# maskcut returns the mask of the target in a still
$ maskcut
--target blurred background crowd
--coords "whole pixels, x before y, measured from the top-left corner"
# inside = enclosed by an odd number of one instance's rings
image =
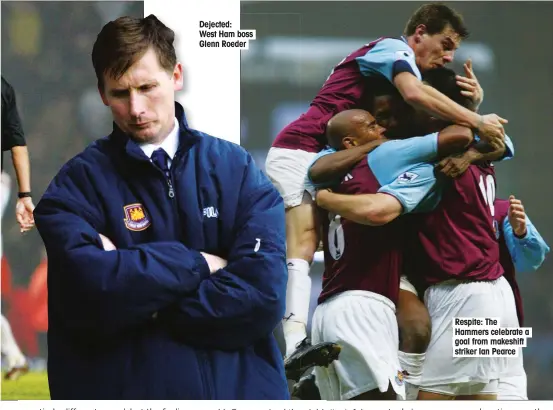
[[[257,40],[250,43],[250,49],[241,53],[241,144],[252,153],[260,166],[264,166],[266,153],[278,132],[305,111],[334,66],[348,54],[365,44],[382,36],[396,37],[401,35],[408,18],[423,2],[381,2],[241,1],[241,29],[256,29]],[[551,192],[548,187],[553,179],[553,140],[551,133],[553,126],[553,51],[553,2],[447,2],[463,14],[471,34],[458,50],[451,68],[462,74],[462,65],[470,56],[476,74],[486,93],[480,111],[484,113],[496,113],[508,119],[507,133],[512,137],[516,150],[516,159],[497,165],[498,197],[506,198],[512,193],[522,200],[531,219],[549,245],[553,245],[553,216],[550,210]],[[550,294],[553,284],[553,262],[550,256],[538,272],[520,275],[519,279],[526,311],[526,325],[533,327],[533,337],[524,351],[528,382],[528,394],[531,399],[553,399],[553,299]],[[319,261],[312,269],[313,285],[311,315],[318,295],[323,267]]]
[[[121,15],[143,16],[143,2],[132,1],[80,2],[18,2],[1,2],[1,73],[14,87],[30,153],[33,195],[36,203],[59,168],[92,141],[111,132],[111,117],[98,96],[90,55],[96,35],[105,23]],[[263,168],[267,151],[279,130],[304,111],[334,66],[350,52],[379,36],[399,36],[408,17],[422,2],[272,2],[241,1],[241,27],[257,30],[257,40],[250,43],[250,49],[242,52],[241,73],[241,144],[252,153],[259,165]],[[453,68],[460,72],[464,60],[471,56],[475,71],[485,91],[482,113],[494,112],[508,119],[507,131],[515,143],[516,159],[496,166],[499,180],[498,196],[505,198],[511,193],[521,198],[530,217],[549,245],[553,245],[553,216],[550,209],[552,171],[553,87],[553,2],[454,2],[450,4],[463,14],[472,34],[457,52]],[[24,353],[32,358],[47,358],[45,333],[47,329],[44,251],[36,229],[22,237],[14,216],[15,192],[12,188],[12,196],[2,221],[4,249],[2,263],[2,311],[10,321],[15,335]],[[553,286],[553,263],[550,257],[538,272],[520,275],[520,285],[525,304],[527,326],[533,327],[533,336],[524,352],[530,399],[553,399],[553,299],[549,293]],[[313,268],[312,313],[319,288],[322,264],[318,261]],[[5,154],[4,169],[13,176],[9,154]]]

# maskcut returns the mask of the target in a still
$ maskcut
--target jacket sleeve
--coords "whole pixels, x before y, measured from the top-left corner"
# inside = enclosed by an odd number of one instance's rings
[[[82,179],[76,185],[71,170],[55,179],[35,209],[35,222],[46,248],[49,266],[48,277],[50,314],[53,320],[83,336],[106,336],[146,323],[158,311],[177,301],[179,297],[197,288],[200,282],[209,275],[209,268],[201,253],[186,248],[180,242],[161,242],[142,244],[121,250],[105,251],[98,233],[94,226],[101,226],[97,212],[90,204],[94,199],[84,193],[78,186],[87,186],[87,182]]]
[[[523,238],[517,238],[514,233],[508,217],[505,218],[503,224],[503,231],[506,244],[517,272],[529,272],[537,270],[542,264],[546,256],[550,249],[528,217],[526,216],[527,235]]]
[[[206,348],[231,350],[249,346],[259,340],[270,335],[282,318],[285,310],[286,288],[287,280],[284,207],[281,197],[273,186],[248,156],[248,162],[243,179],[237,209],[236,228],[226,268],[215,273],[201,283],[198,290],[182,298],[178,304],[160,317],[184,342]]]

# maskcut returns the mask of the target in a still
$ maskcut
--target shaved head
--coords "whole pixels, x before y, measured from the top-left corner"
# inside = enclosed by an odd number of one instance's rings
[[[343,139],[346,137],[354,137],[357,135],[360,128],[365,123],[375,121],[371,114],[366,111],[358,109],[353,109],[340,112],[330,119],[327,124],[326,135],[329,145],[334,149],[339,150],[343,148]]]

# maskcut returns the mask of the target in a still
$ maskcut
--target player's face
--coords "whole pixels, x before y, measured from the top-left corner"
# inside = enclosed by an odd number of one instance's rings
[[[159,143],[167,136],[173,127],[175,114],[175,91],[182,89],[183,83],[182,67],[180,63],[176,64],[173,72],[169,73],[159,65],[158,59],[154,49],[149,49],[143,57],[127,70],[122,77],[116,80],[104,74],[104,89],[100,91],[104,104],[110,107],[115,123],[134,140],[140,143]]]
[[[356,125],[355,129],[355,133],[354,142],[350,145],[361,145],[384,137],[384,134],[386,130],[385,128],[378,124],[373,116],[367,113],[366,115],[359,119]]]
[[[385,134],[386,138],[404,138],[410,136],[408,119],[412,113],[411,107],[400,98],[395,96],[385,95],[375,97],[373,111],[376,120],[378,124],[386,129]]]
[[[458,34],[454,32],[450,26],[447,26],[441,33],[430,35],[426,33],[426,27],[422,25],[417,28],[414,37],[415,41],[415,45],[414,49],[416,57],[417,66],[423,71],[434,68],[442,67],[453,61],[455,51],[459,46],[461,40]]]

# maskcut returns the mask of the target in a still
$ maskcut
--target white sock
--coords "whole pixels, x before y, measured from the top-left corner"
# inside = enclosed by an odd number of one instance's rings
[[[1,314],[1,326],[0,341],[1,353],[6,356],[7,364],[8,362],[8,369],[15,367],[20,367],[25,365],[26,360],[15,340],[9,323],[5,317]]]
[[[405,377],[406,395],[406,400],[415,400],[417,399],[425,357],[425,353],[420,354],[410,353],[399,351],[399,361],[402,369],[408,373]]]
[[[286,301],[286,309],[283,321],[283,331],[286,344],[286,356],[289,356],[296,348],[297,344],[307,337],[307,327],[311,290],[311,279],[309,276],[310,265],[307,261],[300,259],[287,259],[288,277]]]

